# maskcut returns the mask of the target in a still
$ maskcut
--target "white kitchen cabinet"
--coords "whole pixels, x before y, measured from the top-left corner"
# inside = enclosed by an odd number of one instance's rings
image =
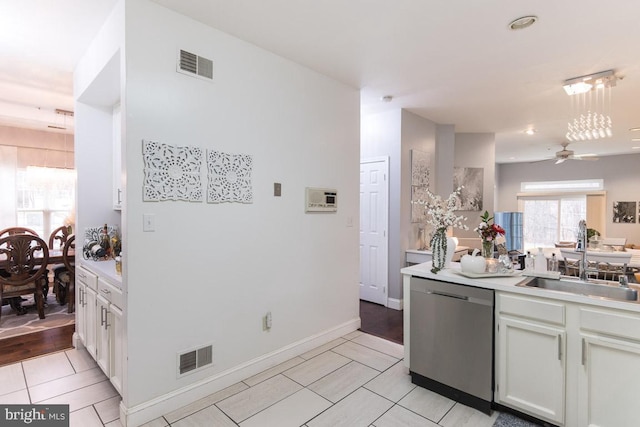
[[[637,409],[637,399],[640,394],[640,343],[624,340],[583,334],[583,359],[579,377],[579,425],[598,427],[614,426],[619,427],[637,427],[640,423],[640,415]]]
[[[111,272],[115,272],[115,263],[110,261],[104,261],[97,263],[91,263],[90,267],[94,272],[80,266],[77,270],[76,286],[78,290],[76,314],[76,331],[80,340],[119,393],[122,393],[124,362],[123,337],[124,330],[123,323],[123,306],[124,300],[121,288],[115,285],[120,283]]]
[[[601,427],[611,426],[620,427],[634,427],[640,425],[640,416],[637,410],[637,399],[640,394],[640,316],[634,313],[607,310],[582,308],[580,314],[581,360],[578,372],[578,424],[582,426]]]
[[[83,267],[76,268],[76,299],[77,303],[76,308],[76,331],[78,338],[85,347],[88,353],[94,358],[96,358],[96,327],[95,329],[96,317],[97,287],[97,276]]]
[[[111,325],[109,339],[111,344],[110,347],[110,381],[118,392],[122,395],[123,367],[124,363],[123,340],[123,313],[120,308],[112,304],[110,307]]]
[[[98,279],[98,306],[96,322],[97,334],[97,354],[96,361],[105,374],[112,382],[118,391],[121,392],[122,380],[122,362],[123,358],[122,343],[122,309],[117,305],[122,305],[122,291],[99,277]]]
[[[562,325],[564,317],[564,306],[553,303],[548,303],[519,296],[499,295],[498,299],[496,368],[497,372],[496,400],[502,404],[556,424],[563,425],[565,416],[566,346],[566,333]],[[557,315],[552,317],[560,324],[549,324],[540,313],[553,312]]]
[[[96,361],[98,365],[108,378],[110,374],[110,357],[109,326],[108,312],[110,303],[104,296],[99,294],[97,297],[97,315],[95,327],[97,331],[96,350]]]
[[[113,147],[112,151],[113,161],[113,206],[114,210],[121,210],[123,201],[122,168],[122,138],[121,131],[122,127],[121,122],[121,108],[119,103],[113,107],[112,118],[113,122],[112,126],[113,138],[112,136]]]

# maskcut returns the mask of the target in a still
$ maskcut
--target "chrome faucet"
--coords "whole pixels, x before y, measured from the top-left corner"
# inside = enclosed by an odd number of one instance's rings
[[[579,279],[583,281],[587,281],[587,226],[585,220],[581,220],[579,223],[579,227],[576,246],[575,251],[581,253],[581,258],[579,261]]]

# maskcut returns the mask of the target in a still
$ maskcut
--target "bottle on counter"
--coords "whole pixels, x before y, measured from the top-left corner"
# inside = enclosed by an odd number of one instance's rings
[[[525,258],[525,268],[524,270],[528,272],[533,272],[534,270],[534,259],[530,251],[527,251],[527,254]]]
[[[535,272],[539,272],[542,273],[547,272],[547,261],[545,256],[542,250],[542,248],[538,248],[538,252],[535,257],[534,266],[534,268]]]
[[[115,262],[116,274],[120,276],[122,275],[122,253],[118,254],[120,255],[115,256]]]
[[[109,257],[111,254],[111,243],[110,238],[108,232],[108,228],[107,224],[105,224],[102,231],[100,238],[100,242],[99,243],[105,254],[104,256]]]
[[[559,266],[557,258],[555,254],[556,253],[553,253],[551,258],[548,263],[548,270],[552,272],[560,271],[559,270]]]

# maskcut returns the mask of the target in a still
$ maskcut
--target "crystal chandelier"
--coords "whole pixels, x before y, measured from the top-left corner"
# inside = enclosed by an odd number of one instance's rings
[[[593,140],[612,136],[612,121],[609,114],[611,109],[611,88],[617,84],[613,69],[599,73],[570,79],[565,82],[563,87],[571,99],[571,108],[572,118],[568,122],[566,137],[569,141]]]

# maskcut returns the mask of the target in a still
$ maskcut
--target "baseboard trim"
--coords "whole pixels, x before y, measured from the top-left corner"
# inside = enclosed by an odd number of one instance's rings
[[[401,299],[388,298],[387,301],[387,308],[389,308],[397,310],[403,310],[403,300]]]
[[[135,406],[127,408],[121,401],[120,406],[120,421],[124,427],[131,427],[141,425],[232,385],[283,362],[343,336],[360,328],[361,324],[360,318],[358,317],[333,328],[303,339],[217,374]]]

